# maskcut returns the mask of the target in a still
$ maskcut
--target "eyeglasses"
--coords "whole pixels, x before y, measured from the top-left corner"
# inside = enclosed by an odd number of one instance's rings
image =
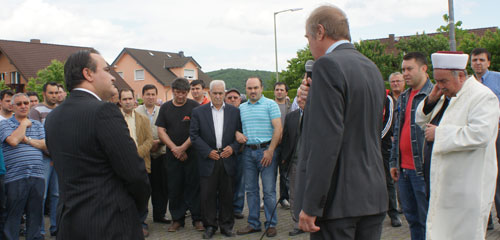
[[[227,99],[232,100],[234,99],[235,100],[239,98],[238,96],[228,96]]]
[[[24,101],[22,102],[16,102],[15,105],[18,106],[22,106],[23,104],[29,106],[30,102],[28,101]]]

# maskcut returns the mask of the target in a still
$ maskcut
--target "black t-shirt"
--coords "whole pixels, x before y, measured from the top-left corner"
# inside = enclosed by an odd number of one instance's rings
[[[175,145],[179,146],[183,144],[189,137],[190,122],[191,118],[192,109],[200,105],[195,101],[187,98],[187,102],[182,106],[175,106],[171,100],[162,105],[159,112],[157,120],[155,124],[157,126],[165,128],[168,135]]]

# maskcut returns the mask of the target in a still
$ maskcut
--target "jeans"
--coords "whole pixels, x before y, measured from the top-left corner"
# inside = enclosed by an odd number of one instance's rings
[[[243,212],[245,196],[245,189],[244,172],[243,153],[238,153],[237,158],[236,169],[233,184],[234,193],[233,202],[233,211],[236,213],[241,213]]]
[[[3,231],[5,239],[9,240],[12,239],[19,239],[20,220],[25,209],[27,217],[26,222],[27,231],[26,238],[27,240],[38,239],[43,239],[40,232],[43,215],[43,205],[44,179],[29,177],[10,182],[5,184],[6,196],[6,217]]]
[[[44,175],[45,183],[45,189],[44,193],[43,206],[45,206],[45,202],[48,197],[50,206],[49,205],[50,213],[50,229],[49,229],[51,233],[55,233],[57,230],[57,206],[59,198],[59,194],[58,183],[57,175],[55,169],[51,164],[51,159],[44,157],[43,161],[45,166],[45,171],[44,169],[45,177]],[[44,217],[42,217],[41,233],[43,235],[45,235],[45,228]],[[42,211],[42,216],[44,215],[44,208]],[[47,196],[48,192],[51,195]]]
[[[245,188],[247,199],[247,203],[249,210],[248,222],[251,227],[255,229],[261,229],[260,214],[260,206],[259,175],[261,175],[264,198],[264,209],[266,220],[265,227],[275,227],[277,224],[277,216],[276,212],[273,213],[276,203],[276,177],[277,163],[276,154],[274,154],[271,164],[267,167],[263,167],[260,162],[263,156],[264,151],[268,147],[254,150],[248,147],[245,147],[243,154],[245,182]]]
[[[399,177],[398,184],[399,189],[402,209],[410,228],[411,236],[411,240],[425,240],[426,219],[428,207],[428,201],[426,195],[424,176],[417,176],[415,170],[402,169]]]

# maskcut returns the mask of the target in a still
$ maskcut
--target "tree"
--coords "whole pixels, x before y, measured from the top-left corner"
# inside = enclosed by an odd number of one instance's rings
[[[0,81],[0,90],[9,89],[10,89],[5,83],[5,81]]]
[[[310,51],[309,46],[306,47],[297,51],[297,57],[291,59],[287,61],[288,63],[287,70],[283,70],[279,75],[279,80],[286,83],[290,88],[290,89],[297,88],[300,84],[304,76],[305,72],[305,64],[308,60],[312,60],[314,59]]]
[[[57,60],[52,60],[51,64],[44,69],[37,71],[37,78],[30,78],[27,85],[27,91],[32,91],[37,92],[38,96],[42,96],[43,85],[48,82],[55,82],[64,85],[64,64]]]
[[[391,54],[385,53],[386,45],[380,43],[380,41],[362,41],[358,43],[354,43],[354,45],[358,51],[367,57],[375,63],[379,69],[384,79],[388,79],[389,75],[394,72],[399,71],[401,64],[401,56],[395,56]]]

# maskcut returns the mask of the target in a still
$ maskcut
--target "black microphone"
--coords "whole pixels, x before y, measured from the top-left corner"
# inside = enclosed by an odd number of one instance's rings
[[[312,79],[312,73],[314,61],[312,60],[308,60],[305,64],[305,69],[307,76],[307,77]]]

